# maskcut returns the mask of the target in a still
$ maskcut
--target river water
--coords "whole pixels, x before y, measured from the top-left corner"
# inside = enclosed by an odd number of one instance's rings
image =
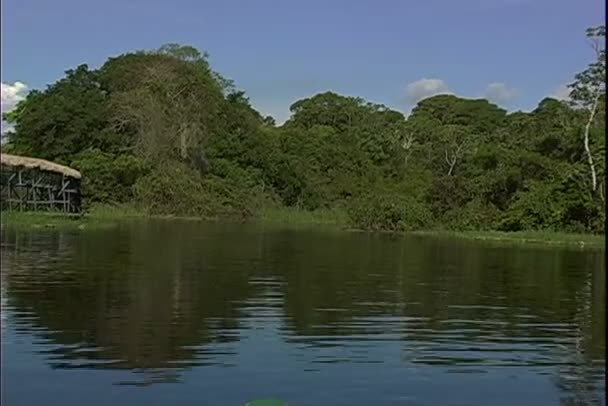
[[[605,251],[574,248],[505,246],[425,237],[401,237],[321,230],[268,228],[250,225],[209,224],[183,221],[152,221],[91,230],[2,230],[2,405],[244,405],[249,399],[277,397],[293,405],[605,405],[606,312]]]

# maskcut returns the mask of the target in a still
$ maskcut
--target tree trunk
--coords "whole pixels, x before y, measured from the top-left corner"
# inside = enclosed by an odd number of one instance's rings
[[[414,136],[410,134],[406,135],[401,145],[403,150],[405,150],[405,154],[404,163],[406,167],[410,156],[412,152],[412,147],[414,140]]]
[[[590,169],[592,184],[592,191],[596,192],[597,186],[597,177],[594,160],[590,149],[589,140],[589,136],[592,123],[594,119],[599,101],[601,94],[601,88],[598,87],[591,109],[590,113],[589,118],[585,126],[584,137],[584,146],[587,157],[588,162]]]

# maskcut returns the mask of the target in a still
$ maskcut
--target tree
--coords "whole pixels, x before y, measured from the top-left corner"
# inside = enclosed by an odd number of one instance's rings
[[[344,211],[354,226],[368,228],[409,229],[435,225],[457,229],[548,229],[583,232],[602,232],[604,225],[605,153],[605,52],[597,40],[605,35],[602,26],[588,30],[598,59],[574,79],[570,104],[546,97],[533,111],[509,113],[484,99],[470,100],[451,95],[439,95],[422,100],[407,119],[401,112],[360,98],[325,92],[292,103],[290,118],[279,127],[271,116],[264,117],[253,107],[245,91],[212,69],[207,54],[190,46],[168,44],[151,51],[130,52],[107,60],[101,68],[94,71],[83,65],[66,72],[66,76],[45,89],[32,92],[5,118],[14,126],[6,151],[64,162],[82,170],[84,197],[91,202],[132,204],[154,213],[248,217],[267,204],[310,210],[325,208]]]
[[[506,111],[484,99],[466,99],[451,95],[439,95],[423,99],[412,111],[412,113],[408,119],[416,121],[421,119],[432,120],[441,125],[469,125],[475,133],[482,134],[487,134],[492,133],[495,129],[504,125],[506,117]]]
[[[224,101],[221,84],[217,82],[204,57],[190,47],[178,48],[172,45],[155,52],[127,54],[110,60],[100,69],[105,86],[111,95],[112,124],[117,131],[129,134],[133,137],[137,154],[150,161],[165,162],[176,159],[186,162],[194,162],[200,158],[205,141],[216,131]]]
[[[442,136],[444,157],[448,167],[447,172],[447,176],[451,176],[454,170],[455,165],[462,159],[467,152],[468,145],[471,141],[471,130],[469,127],[460,125],[449,125],[443,127]]]
[[[590,143],[590,133],[603,97],[605,106],[606,84],[606,62],[605,39],[605,26],[592,27],[588,29],[586,34],[594,52],[596,60],[590,64],[586,69],[575,76],[575,81],[569,84],[571,103],[574,107],[586,111],[588,115],[584,128],[583,143],[590,171],[591,185],[592,192],[595,192],[597,188],[597,178],[596,167]],[[602,111],[605,116],[605,108]]]
[[[87,65],[80,65],[76,69],[66,71],[66,77],[44,90],[34,90],[6,117],[10,123],[14,125],[14,132],[8,135],[12,152],[51,160],[68,161],[70,156],[87,148],[94,147],[108,152],[122,145],[127,141],[114,136],[108,129],[109,111],[109,100],[106,93],[101,89],[97,72],[90,70]]]

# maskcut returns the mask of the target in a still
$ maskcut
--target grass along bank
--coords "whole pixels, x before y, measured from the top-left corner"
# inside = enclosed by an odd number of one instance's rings
[[[67,228],[86,229],[112,226],[123,220],[153,218],[203,220],[199,218],[188,218],[177,216],[154,216],[143,210],[128,206],[97,205],[81,215],[66,216],[61,214],[38,212],[21,212],[3,211],[1,217],[2,226],[37,229],[42,228]],[[598,248],[605,248],[605,235],[577,234],[546,231],[505,232],[497,231],[469,231],[427,230],[426,231],[396,232],[394,234],[405,234],[444,238],[452,238],[502,243],[533,244]],[[264,225],[278,225],[292,227],[328,227],[345,230],[366,232],[363,230],[353,230],[348,216],[345,211],[336,209],[320,209],[313,211],[308,211],[286,207],[263,209],[250,221]]]
[[[419,231],[411,232],[411,234],[444,238],[452,238],[492,242],[506,243],[529,244],[553,245],[560,246],[575,246],[593,248],[605,248],[605,235],[583,234],[566,233],[547,231],[523,231],[513,232],[491,231],[439,231],[430,230],[428,231]]]
[[[266,208],[259,211],[254,221],[267,224],[277,224],[297,226],[330,226],[340,228],[346,228],[351,224],[347,214],[345,211],[337,209],[319,209],[312,211],[308,211],[290,207],[277,207],[273,208]]]
[[[137,218],[145,218],[148,214],[144,211],[127,206],[98,205],[93,207],[88,211],[84,213],[66,215],[61,213],[43,212],[32,212],[2,211],[0,218],[2,227],[8,226],[18,228],[34,229],[47,228],[74,229],[72,228],[82,229],[114,226],[119,220]]]
[[[533,244],[565,246],[574,246],[594,248],[605,248],[605,235],[568,233],[548,231],[521,231],[515,232],[493,231],[470,231],[432,230],[420,231],[398,231],[394,232],[386,231],[378,231],[386,233],[417,235],[441,238],[451,238],[502,243]],[[262,223],[281,224],[291,226],[329,226],[349,231],[366,232],[366,230],[361,230],[353,227],[348,215],[344,210],[336,209],[320,209],[313,211],[300,210],[295,208],[284,207],[280,208],[263,209],[256,220]]]
[[[109,226],[124,220],[149,219],[176,219],[201,221],[206,219],[194,217],[159,215],[153,215],[144,210],[126,205],[119,206],[109,205],[95,205],[84,213],[77,215],[65,215],[61,213],[3,211],[1,217],[1,225],[22,228],[76,228],[85,229],[91,227]],[[323,209],[312,211],[307,211],[288,207],[284,208],[265,208],[249,221],[256,223],[272,225],[283,225],[292,227],[301,226],[329,226],[341,229],[348,227],[349,221],[348,217],[344,211]]]

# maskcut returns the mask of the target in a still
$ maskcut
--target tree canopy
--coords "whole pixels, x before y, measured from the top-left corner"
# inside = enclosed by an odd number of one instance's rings
[[[212,69],[207,54],[187,45],[169,44],[152,51],[138,51],[111,58],[97,70],[82,65],[66,72],[63,78],[43,90],[31,92],[5,119],[14,126],[4,150],[72,165],[83,173],[85,203],[129,203],[160,214],[183,214],[210,217],[255,216],[260,208],[284,206],[308,210],[326,208],[346,211],[355,227],[400,230],[438,227],[451,229],[544,230],[604,233],[605,205],[605,50],[596,39],[605,37],[604,26],[588,30],[597,58],[573,78],[569,102],[546,98],[532,112],[508,112],[484,99],[466,99],[451,95],[440,95],[421,100],[408,118],[398,111],[354,97],[325,92],[292,103],[291,116],[282,127],[255,110],[244,91]]]

